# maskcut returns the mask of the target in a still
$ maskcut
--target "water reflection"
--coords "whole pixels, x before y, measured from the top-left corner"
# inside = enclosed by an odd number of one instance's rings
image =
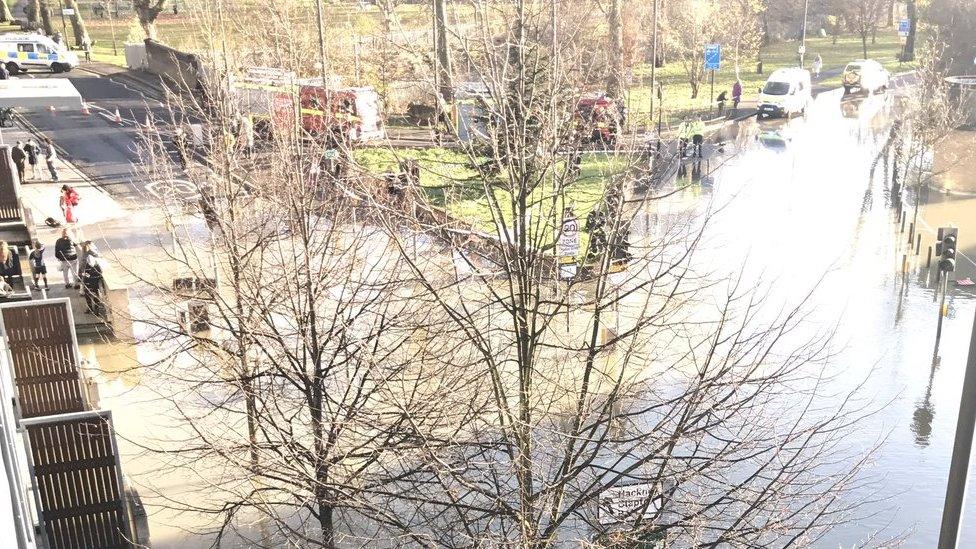
[[[911,426],[911,430],[915,438],[915,444],[920,447],[924,447],[928,446],[932,430],[932,423],[935,413],[931,400],[932,388],[935,372],[939,362],[938,356],[932,363],[925,393],[921,401],[917,404],[913,414],[913,420]]]

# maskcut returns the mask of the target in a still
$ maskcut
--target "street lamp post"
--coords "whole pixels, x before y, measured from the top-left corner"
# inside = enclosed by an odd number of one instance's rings
[[[801,44],[799,50],[799,62],[800,68],[804,68],[804,58],[806,51],[807,20],[808,12],[809,0],[804,0],[804,8],[803,21],[801,33]]]

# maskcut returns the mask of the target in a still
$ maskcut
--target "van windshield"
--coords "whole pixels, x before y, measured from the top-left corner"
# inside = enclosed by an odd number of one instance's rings
[[[772,81],[768,81],[763,88],[763,94],[770,95],[787,95],[790,89],[790,84],[786,82]]]
[[[849,64],[846,69],[846,72],[856,72],[861,70],[861,66],[857,64]]]

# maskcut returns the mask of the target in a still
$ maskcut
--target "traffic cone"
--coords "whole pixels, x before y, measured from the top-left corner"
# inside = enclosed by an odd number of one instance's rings
[[[114,118],[114,122],[121,125],[123,122],[120,112],[118,108],[115,109]]]
[[[83,115],[88,116],[91,114],[90,109],[87,103],[88,102],[83,102],[82,105],[82,111]]]

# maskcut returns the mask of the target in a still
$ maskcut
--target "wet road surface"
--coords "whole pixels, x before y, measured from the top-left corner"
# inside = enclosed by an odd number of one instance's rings
[[[883,96],[843,100],[836,94],[824,94],[806,117],[787,121],[742,121],[723,134],[726,152],[682,169],[687,189],[657,207],[658,218],[714,212],[696,264],[717,278],[744,275],[744,281],[768,288],[766,307],[796,306],[812,291],[809,302],[812,313],[805,323],[811,334],[836,329],[832,363],[840,389],[851,390],[863,383],[859,398],[876,412],[861,422],[850,448],[866,453],[878,446],[860,484],[846,498],[864,499],[853,523],[837,528],[815,545],[822,547],[853,547],[869,541],[904,537],[904,547],[936,547],[961,385],[976,304],[976,291],[950,283],[947,298],[948,310],[937,360],[933,360],[938,305],[934,270],[925,269],[926,249],[935,244],[935,228],[950,223],[960,228],[960,255],[950,280],[976,276],[972,252],[976,238],[976,198],[922,192],[918,223],[922,237],[921,253],[916,256],[914,243],[908,244],[908,226],[902,231],[883,160],[878,161],[894,116],[891,97]],[[976,500],[968,499],[961,546],[976,546]],[[908,221],[912,220],[913,193],[906,196]]]

